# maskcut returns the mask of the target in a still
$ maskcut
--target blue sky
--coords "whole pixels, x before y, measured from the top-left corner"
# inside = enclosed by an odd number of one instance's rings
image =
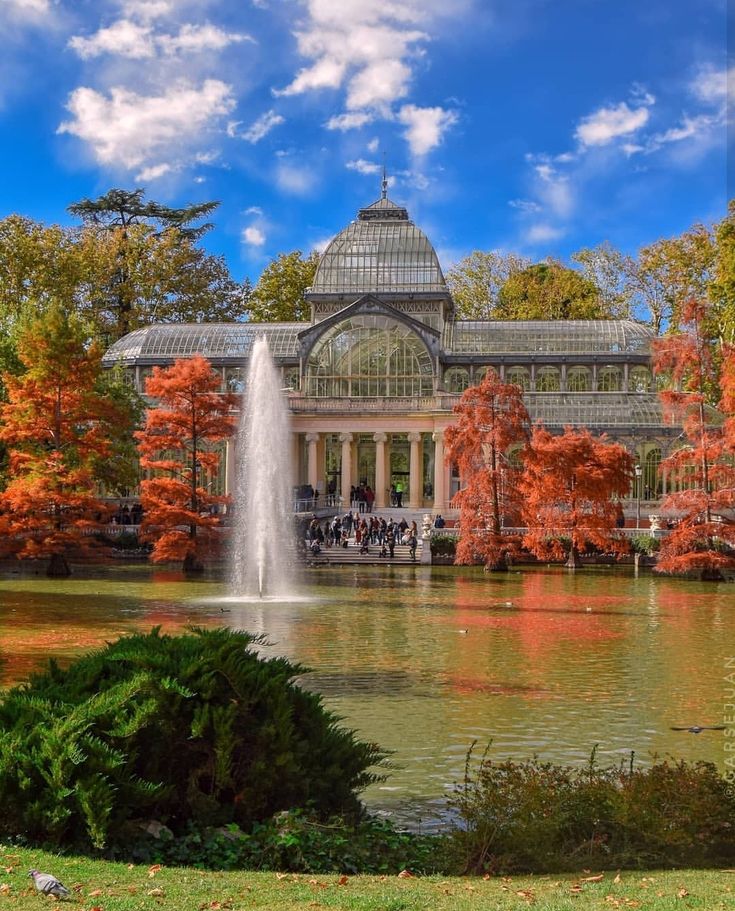
[[[384,156],[392,183],[390,194],[430,236],[445,267],[474,249],[515,250],[540,259],[608,240],[630,252],[661,236],[675,235],[696,221],[717,221],[726,211],[727,85],[726,4],[721,0],[272,0],[0,0],[0,174],[0,215],[18,212],[48,222],[72,223],[65,206],[113,187],[145,186],[150,197],[174,205],[213,199],[222,200],[207,247],[226,256],[235,277],[256,279],[265,264],[281,251],[319,249],[377,195]]]

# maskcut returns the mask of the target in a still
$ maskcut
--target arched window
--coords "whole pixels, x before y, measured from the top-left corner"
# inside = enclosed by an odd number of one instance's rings
[[[520,387],[524,392],[530,390],[530,372],[524,367],[516,366],[506,369],[506,382],[510,384],[514,384]]]
[[[622,387],[622,375],[619,367],[608,367],[599,368],[598,375],[598,391],[605,392],[619,392]]]
[[[444,381],[445,389],[451,393],[461,393],[469,387],[469,373],[467,369],[459,367],[454,367],[447,370],[444,375]]]
[[[308,359],[306,378],[306,395],[321,397],[405,397],[433,394],[433,365],[431,356],[419,335],[403,323],[388,316],[380,314],[359,314],[342,321],[329,328],[315,344]]]
[[[652,499],[660,496],[662,489],[662,483],[659,471],[662,457],[662,453],[660,447],[653,447],[646,454],[643,467],[643,486],[642,495],[644,499]]]
[[[481,367],[475,368],[474,375],[474,383],[477,385],[481,383],[484,379],[488,372],[489,367]]]
[[[228,392],[238,394],[244,390],[245,386],[245,369],[238,367],[226,367],[226,386]]]
[[[558,368],[554,367],[541,367],[536,369],[536,375],[535,390],[538,392],[558,392],[560,389],[560,372]]]
[[[300,372],[298,367],[289,367],[284,369],[283,374],[283,383],[285,388],[295,392],[299,390],[300,384]]]
[[[590,371],[587,367],[579,366],[576,366],[567,368],[566,379],[566,387],[568,392],[588,392],[591,388],[591,376]]]
[[[629,376],[629,392],[646,393],[651,391],[652,383],[652,379],[651,374],[648,368],[644,366],[637,366],[630,371]]]

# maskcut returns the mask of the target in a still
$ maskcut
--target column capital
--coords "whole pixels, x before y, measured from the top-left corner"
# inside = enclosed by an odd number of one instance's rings
[[[422,438],[422,434],[416,431],[412,431],[407,434],[407,438],[410,443],[416,443],[420,442]]]
[[[373,434],[373,441],[376,443],[386,443],[388,439],[388,435],[383,432],[377,432]]]
[[[305,434],[305,438],[308,443],[318,443],[320,439],[320,434],[316,432],[310,432]]]
[[[444,436],[444,430],[437,430],[432,433],[432,438],[435,443],[442,443]]]
[[[353,434],[348,432],[340,433],[339,438],[340,442],[345,443],[351,443],[353,440]]]

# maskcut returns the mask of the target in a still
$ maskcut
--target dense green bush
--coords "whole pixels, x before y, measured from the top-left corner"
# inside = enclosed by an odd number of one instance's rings
[[[443,841],[435,836],[423,836],[397,830],[390,822],[368,816],[353,824],[338,818],[319,820],[299,810],[282,812],[266,822],[256,823],[248,834],[235,826],[201,829],[192,826],[182,837],[138,838],[126,856],[140,862],[158,862],[173,866],[187,865],[212,869],[243,869],[322,873],[330,872],[395,874],[407,868],[416,873],[431,873],[440,869],[439,848]]]
[[[639,553],[645,555],[651,555],[657,553],[660,548],[660,540],[654,536],[641,534],[631,537],[631,548],[634,553]]]
[[[648,769],[637,769],[633,765],[599,768],[593,755],[587,768],[562,767],[534,759],[524,762],[492,762],[486,754],[474,768],[469,755],[464,781],[451,798],[460,823],[449,839],[449,853],[460,872],[471,873],[524,871],[529,872],[559,871],[593,867],[699,866],[729,864],[735,860],[735,788],[709,763],[657,762]]]
[[[160,635],[159,631],[126,637],[74,662],[66,671],[51,662],[48,672],[5,694],[0,703],[0,836],[23,836],[31,842],[100,849],[128,842],[137,820],[159,820],[177,835],[185,832],[189,823],[202,827],[235,823],[245,829],[285,809],[309,807],[317,819],[334,815],[356,817],[362,809],[356,794],[377,777],[369,770],[384,757],[376,745],[360,742],[323,708],[320,696],[301,690],[292,680],[305,669],[282,658],[262,659],[250,647],[260,641],[247,633],[216,629],[174,637]]]
[[[454,557],[456,553],[457,540],[456,536],[444,534],[442,535],[432,535],[430,542],[431,556],[437,556]]]

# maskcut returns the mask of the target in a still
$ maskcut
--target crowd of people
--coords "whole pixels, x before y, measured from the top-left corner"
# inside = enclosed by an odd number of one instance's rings
[[[315,517],[311,520],[306,533],[306,545],[311,555],[317,555],[325,548],[346,547],[356,546],[362,554],[371,553],[370,547],[376,548],[379,558],[394,559],[397,544],[408,545],[411,560],[415,562],[418,543],[418,530],[416,521],[409,522],[403,517],[399,522],[374,515],[367,516],[361,512],[353,513],[351,509],[343,516],[338,516],[322,522]]]

